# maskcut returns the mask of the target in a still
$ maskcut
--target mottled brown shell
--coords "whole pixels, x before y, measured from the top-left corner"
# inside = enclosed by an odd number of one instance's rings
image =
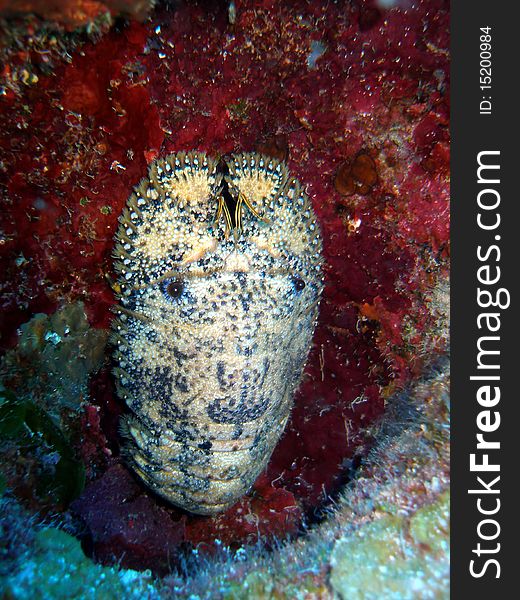
[[[320,233],[310,202],[297,181],[289,176],[284,163],[255,154],[238,154],[225,159],[225,169],[203,153],[179,153],[153,162],[145,179],[135,188],[121,217],[114,256],[119,274],[120,298],[112,334],[118,392],[134,414],[125,422],[126,454],[135,472],[156,492],[172,503],[196,514],[214,514],[232,505],[249,489],[264,468],[286,424],[312,340],[322,286]],[[223,189],[234,198],[242,229],[230,231],[229,211],[223,201]]]

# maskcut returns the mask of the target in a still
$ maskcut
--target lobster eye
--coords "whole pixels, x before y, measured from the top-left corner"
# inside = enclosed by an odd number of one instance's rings
[[[184,290],[184,282],[181,280],[174,280],[167,283],[165,287],[165,291],[168,296],[173,299],[179,298],[182,294]]]
[[[306,284],[304,280],[300,278],[294,278],[293,282],[295,287],[296,291],[301,291],[305,288]]]

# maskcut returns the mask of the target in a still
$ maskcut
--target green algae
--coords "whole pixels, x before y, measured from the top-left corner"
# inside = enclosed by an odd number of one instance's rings
[[[32,492],[43,504],[55,506],[65,506],[82,492],[85,480],[85,470],[83,464],[78,460],[68,440],[45,411],[29,400],[20,399],[7,390],[0,393],[0,449],[6,457],[16,456],[17,462],[27,469],[27,465],[34,459],[38,462],[37,474],[34,478]]]
[[[79,541],[63,531],[55,528],[45,528],[36,533],[31,556],[27,557],[20,571],[13,575],[8,575],[0,583],[6,597],[18,600],[76,600],[84,599],[95,600],[148,599],[158,598],[158,594],[150,584],[151,578],[150,574],[96,565],[84,555]]]
[[[89,377],[99,369],[103,361],[107,332],[91,328],[85,315],[83,303],[77,302],[65,306],[52,315],[37,314],[21,327],[17,346],[6,353],[0,362],[0,450],[4,458],[0,469],[7,488],[34,510],[46,512],[63,510],[83,489],[86,470],[74,451],[81,445],[81,414],[88,396]]]
[[[382,598],[402,600],[424,597],[440,598],[449,597],[445,583],[449,573],[449,493],[445,492],[435,503],[420,508],[411,518],[388,515],[361,527],[351,535],[341,539],[335,544],[331,557],[330,584],[339,597],[351,600],[366,600]]]
[[[221,594],[222,600],[261,600],[265,599],[280,600],[307,600],[311,598],[329,598],[330,592],[323,578],[303,577],[296,582],[288,580],[283,581],[267,569],[249,573],[244,579],[228,584],[228,588]]]
[[[17,347],[7,352],[0,363],[0,378],[4,387],[13,391],[17,396],[30,399],[44,408],[49,415],[59,425],[62,420],[67,421],[68,414],[78,410],[88,394],[88,376],[97,371],[104,360],[107,331],[91,328],[84,312],[83,302],[76,302],[65,306],[51,315],[37,314],[29,321],[21,326]]]

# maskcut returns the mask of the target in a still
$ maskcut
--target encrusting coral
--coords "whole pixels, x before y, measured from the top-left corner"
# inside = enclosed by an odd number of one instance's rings
[[[89,375],[98,371],[104,359],[107,332],[89,327],[81,301],[67,306],[52,315],[37,314],[27,323],[21,326],[18,344],[0,359],[0,449],[4,457],[0,470],[8,487],[34,509],[47,512],[65,508],[84,489],[85,469],[79,455],[83,435],[80,422],[88,397]]]

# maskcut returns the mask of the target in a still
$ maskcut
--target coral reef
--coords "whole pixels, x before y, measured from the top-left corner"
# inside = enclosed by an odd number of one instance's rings
[[[5,461],[2,466],[2,475],[5,487],[9,487],[19,497],[34,509],[45,510],[62,510],[82,491],[84,483],[84,466],[77,458],[68,440],[45,411],[31,401],[18,399],[6,391],[0,395],[0,450]]]
[[[336,542],[331,558],[331,571],[330,582],[333,589],[340,597],[354,600],[383,598],[402,600],[424,597],[428,594],[432,597],[439,597],[446,592],[449,570],[449,495],[443,495],[437,502],[417,510],[411,518],[387,516],[365,526],[355,533]],[[384,574],[378,578],[373,575],[378,572]]]
[[[105,568],[93,564],[84,554],[77,539],[60,530],[52,528],[44,528],[34,533],[34,538],[30,551],[25,552],[21,569],[14,575],[7,575],[2,583],[5,597],[28,600],[50,598],[57,600],[89,598],[99,600],[124,598],[129,599],[149,599],[160,598],[159,594],[153,587],[150,575],[129,570],[120,571],[116,568]]]
[[[70,31],[83,26],[88,26],[101,17],[106,16],[110,18],[117,16],[123,16],[144,19],[154,4],[153,0],[28,0],[21,2],[17,0],[0,0],[0,17],[6,18],[34,14],[45,20],[47,24],[52,23],[57,28],[63,28]]]
[[[5,479],[5,484],[35,510],[46,511],[62,510],[83,490],[85,470],[80,458],[84,439],[79,417],[86,409],[89,375],[99,369],[104,359],[107,333],[88,325],[81,301],[67,306],[52,315],[37,314],[27,323],[21,326],[17,347],[5,353],[0,362],[0,446],[4,459],[0,469]]]
[[[184,564],[184,574],[170,575],[160,579],[151,579],[149,573],[96,565],[85,558],[76,540],[62,531],[46,527],[34,531],[20,526],[27,523],[16,504],[5,498],[0,501],[2,533],[10,530],[9,543],[0,548],[4,558],[18,546],[9,570],[3,573],[0,583],[15,598],[28,598],[30,587],[36,581],[44,598],[47,589],[53,598],[72,597],[69,590],[78,589],[78,597],[92,586],[101,585],[106,597],[132,598],[132,590],[140,591],[143,598],[235,598],[333,598],[333,593],[342,598],[387,598],[449,597],[449,413],[448,408],[449,376],[447,360],[433,369],[432,375],[389,401],[390,417],[378,424],[378,443],[368,458],[358,478],[350,484],[323,522],[292,543],[285,543],[269,552],[253,545],[232,549],[218,541],[212,557],[194,550]],[[124,514],[114,515],[114,530],[122,529],[121,521],[132,519],[134,529],[141,514],[132,517],[133,504]],[[146,524],[141,524],[136,536],[146,535]],[[74,569],[64,571],[65,556]]]
[[[87,320],[82,301],[65,306],[52,315],[36,314],[31,320],[20,327],[17,346],[5,354],[0,361],[0,377],[3,385],[21,396],[30,398],[51,413],[56,422],[63,425],[69,412],[78,410],[81,404],[88,396],[88,375],[97,372],[104,361],[107,335],[104,330],[91,328]]]
[[[108,577],[114,563],[145,570],[148,552],[169,576],[153,585],[164,594],[267,595],[320,597],[352,590],[334,543],[363,531],[405,533],[402,583],[417,584],[413,573],[423,568],[433,575],[431,593],[444,594],[446,555],[442,544],[446,477],[445,382],[416,384],[430,364],[447,349],[446,312],[449,241],[449,2],[442,0],[420,0],[411,5],[385,8],[371,0],[330,3],[236,0],[231,3],[184,2],[159,3],[145,21],[115,21],[101,16],[75,31],[63,32],[33,16],[2,23],[0,89],[0,272],[0,340],[5,376],[1,423],[11,423],[1,441],[9,459],[2,467],[8,498],[15,494],[31,514],[57,511],[93,558],[110,566],[90,565]],[[290,171],[304,184],[322,228],[326,284],[313,346],[288,427],[264,473],[243,500],[216,518],[195,517],[166,506],[137,482],[120,462],[118,420],[125,409],[117,399],[108,364],[100,362],[114,298],[110,255],[118,217],[132,189],[156,157],[195,149],[216,155],[255,150],[287,161]],[[56,469],[64,453],[85,468],[85,489],[64,514],[75,491],[59,498],[44,486],[40,499],[29,499],[27,490]],[[141,535],[124,510],[127,501],[137,508],[149,535]],[[77,349],[67,345],[66,312],[75,311]],[[418,401],[393,402],[412,385]],[[400,405],[393,429],[380,420]],[[159,557],[156,541],[160,531],[170,532]],[[433,536],[430,550],[423,544],[425,529]],[[286,547],[280,540],[297,536],[311,529]],[[432,425],[431,408],[442,428]],[[24,492],[24,472],[31,474]],[[27,538],[27,551],[37,546]],[[16,586],[14,570],[9,585]]]

